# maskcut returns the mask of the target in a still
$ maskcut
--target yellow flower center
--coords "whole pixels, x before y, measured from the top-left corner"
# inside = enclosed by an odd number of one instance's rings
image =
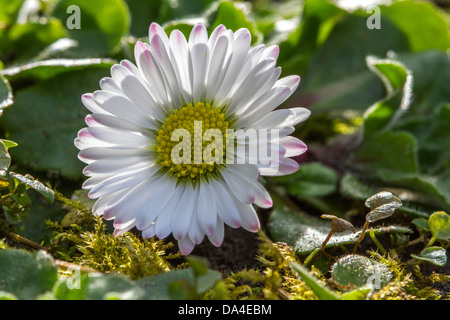
[[[174,112],[168,115],[163,122],[161,129],[157,131],[157,143],[156,148],[158,159],[163,168],[169,171],[175,177],[179,179],[189,178],[194,181],[203,176],[215,173],[225,163],[227,134],[230,124],[222,110],[213,107],[209,104],[200,102],[194,105],[190,104],[174,110]]]

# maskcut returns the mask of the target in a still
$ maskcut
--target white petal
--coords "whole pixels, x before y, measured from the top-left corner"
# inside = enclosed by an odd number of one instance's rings
[[[147,239],[152,237],[156,235],[155,228],[155,224],[151,224],[151,225],[142,231],[142,235],[144,239]]]
[[[239,175],[234,171],[227,168],[220,172],[227,184],[233,195],[241,201],[241,202],[249,204],[254,202],[255,198],[255,194],[254,190],[251,185],[246,179]]]
[[[221,246],[222,243],[224,239],[224,225],[223,221],[219,218],[217,219],[217,223],[213,233],[211,236],[208,236],[209,241],[215,246],[217,247]]]
[[[178,243],[179,248],[181,253],[184,255],[189,255],[192,251],[195,245],[187,235],[184,238],[179,240]]]
[[[269,76],[273,71],[273,66],[275,66],[275,59],[267,59],[260,62],[250,71],[239,85],[235,87],[235,91],[230,93],[231,104],[229,108],[230,112],[233,113],[237,111],[240,108],[244,106],[258,93],[260,88],[262,87],[269,77]]]
[[[287,157],[291,157],[296,156],[302,154],[307,151],[307,148],[306,144],[299,139],[291,136],[286,136],[288,137],[284,137],[279,140],[280,144],[285,148],[286,152],[284,156]]]
[[[143,187],[146,183],[147,182],[141,182],[141,183],[125,190],[126,191],[107,205],[103,212],[103,215],[104,219],[109,220],[113,219],[116,217],[118,210],[124,207],[128,204],[131,195],[135,194],[135,191],[138,190]]]
[[[284,125],[294,126],[301,122],[306,121],[304,120],[308,119],[311,114],[311,111],[305,108],[299,107],[297,108],[293,108],[289,109],[294,113],[289,117],[286,120],[283,124]]]
[[[264,52],[261,58],[262,59],[268,58],[272,58],[277,59],[279,55],[279,46],[277,45],[272,45],[272,46],[265,48]]]
[[[159,107],[142,82],[135,77],[130,75],[123,78],[120,84],[123,92],[136,106],[146,114],[162,122],[165,118],[164,114],[160,107]]]
[[[120,89],[116,83],[112,78],[107,77],[100,80],[100,87],[102,90],[109,91],[119,94],[121,94],[121,90]]]
[[[299,76],[295,75],[291,75],[283,78],[277,81],[275,85],[277,87],[289,87],[292,93],[293,92],[297,89],[297,88],[301,80]]]
[[[193,92],[192,90],[193,102],[196,103],[200,101],[200,100],[204,100],[204,94],[206,78],[207,70],[209,62],[209,48],[207,44],[203,43],[198,43],[191,48],[191,54],[193,77],[192,76],[193,84],[192,83]]]
[[[198,197],[198,190],[194,190],[192,186],[188,184],[185,188],[183,195],[180,200],[175,210],[173,219],[172,224],[172,232],[176,240],[180,240],[184,238],[187,234],[191,219]]]
[[[293,114],[293,113],[294,112],[289,109],[281,109],[273,111],[254,123],[252,128],[269,128],[267,129],[275,128],[282,124],[287,118]]]
[[[256,165],[250,164],[245,164],[239,165],[230,165],[226,167],[230,170],[231,170],[237,175],[244,177],[248,182],[252,183],[258,179],[259,175],[259,171]]]
[[[92,209],[93,214],[99,216],[103,215],[105,208],[115,201],[120,198],[124,195],[126,194],[127,190],[123,190],[116,192],[99,198],[95,203]]]
[[[237,199],[235,198],[234,200],[240,214],[242,223],[242,227],[246,230],[252,232],[256,232],[260,229],[260,224],[259,219],[255,210],[251,204],[245,204],[241,202]]]
[[[89,148],[79,151],[78,158],[83,161],[87,161],[91,162],[97,160],[111,158],[115,158],[135,156],[143,156],[147,154],[147,150],[141,149],[127,149],[109,148],[93,147]]]
[[[151,45],[150,47],[154,56],[160,67],[163,75],[167,83],[166,87],[170,94],[170,99],[173,105],[177,106],[181,105],[182,101],[182,95],[179,88],[177,78],[173,66],[172,62],[169,57],[169,53],[166,47],[163,43],[163,41],[159,35],[154,35],[151,39]]]
[[[214,29],[210,36],[208,40],[208,45],[213,52],[218,40],[222,34],[226,31],[226,27],[224,25],[220,24]]]
[[[233,228],[237,228],[241,226],[241,220],[240,215],[233,201],[228,188],[223,185],[221,181],[211,181],[210,183],[214,190],[216,195],[217,207],[218,215],[225,223]]]
[[[205,233],[209,236],[213,233],[217,223],[217,213],[215,197],[216,196],[211,189],[213,188],[206,182],[201,182],[200,187],[199,196],[197,206],[198,218],[200,226]]]
[[[231,45],[231,35],[225,34],[226,35],[220,36],[217,42],[212,53],[210,64],[207,77],[206,100],[209,103],[214,99],[218,89],[222,83],[231,60],[231,54],[228,54],[229,48]]]
[[[259,182],[255,182],[253,185],[256,194],[255,201],[254,203],[258,206],[262,208],[270,208],[273,206],[273,202],[271,198],[269,193],[267,191]]]
[[[91,139],[95,139],[110,144],[110,145],[134,147],[149,147],[149,139],[146,137],[139,134],[117,129],[112,128],[108,127],[88,127],[90,128],[85,128],[79,131],[78,136],[80,138]]]
[[[170,36],[170,48],[169,55],[173,65],[177,79],[178,85],[181,90],[185,100],[190,102],[192,99],[192,92],[191,85],[192,81],[190,72],[189,71],[189,49],[188,44],[183,34],[178,30],[173,30]]]
[[[148,180],[153,176],[156,171],[156,166],[145,168],[138,171],[132,172],[128,174],[119,175],[105,180],[98,184],[92,187],[88,194],[91,199],[94,199],[114,192],[132,187],[142,182],[143,181]]]
[[[262,95],[250,104],[250,106],[246,109],[244,113],[236,122],[235,126],[239,128],[252,127],[254,122],[259,120],[277,107],[288,98],[291,94],[291,90],[286,87],[278,87],[270,89],[267,93]]]
[[[122,235],[133,228],[135,226],[131,224],[132,225],[130,225],[126,227],[121,229],[117,228],[114,230],[113,235],[116,237],[118,237]]]
[[[190,34],[189,39],[189,44],[190,48],[192,48],[196,45],[200,43],[207,44],[208,40],[208,33],[204,24],[202,23],[197,23],[193,28]]]
[[[113,128],[127,131],[134,132],[147,133],[142,127],[137,126],[134,124],[121,118],[108,114],[104,114],[96,113],[94,114],[90,114],[86,116],[85,120],[86,124],[90,127],[100,126]]]
[[[105,159],[96,161],[86,166],[83,171],[83,174],[90,176],[98,174],[118,174],[127,172],[133,170],[151,165],[148,161],[142,161],[142,157],[128,157],[130,158],[114,159]]]
[[[199,244],[203,241],[205,234],[205,233],[200,226],[199,222],[199,218],[197,214],[197,204],[194,209],[194,213],[192,215],[188,231],[188,235],[191,240],[194,244]]]
[[[162,239],[167,237],[172,231],[172,223],[175,210],[180,200],[183,195],[185,187],[182,183],[176,187],[176,188],[172,196],[168,198],[168,202],[166,206],[162,210],[158,216],[156,220],[155,231],[158,238]]]
[[[87,109],[93,113],[99,113],[110,114],[99,106],[98,105],[95,101],[92,93],[87,93],[89,94],[83,94],[82,97],[82,102]]]
[[[250,32],[246,29],[239,29],[234,35],[234,42],[233,51],[230,63],[225,78],[220,87],[216,95],[216,99],[215,100],[219,106],[228,103],[227,98],[229,93],[232,89],[241,72],[243,64],[250,48],[251,38]]]
[[[159,66],[154,57],[149,46],[137,40],[135,47],[135,56],[138,67],[151,89],[152,96],[158,103],[162,105],[167,106],[169,101],[168,102],[167,90],[164,77],[161,71]]]
[[[155,35],[157,35],[161,38],[162,42],[167,49],[169,45],[169,40],[167,35],[163,28],[158,24],[153,22],[150,26],[149,29],[149,37],[150,41]]]
[[[124,97],[108,91],[95,91],[94,94],[94,98],[98,105],[106,111],[134,124],[135,124],[144,128],[153,129],[157,129],[156,123],[145,113],[137,107],[128,99]]]
[[[148,199],[144,206],[137,212],[136,221],[136,227],[141,230],[146,228],[156,220],[158,216],[162,211],[168,204],[170,199],[171,199],[176,187],[175,182],[171,180],[164,177],[162,177],[154,182],[152,187],[149,191],[147,197]]]

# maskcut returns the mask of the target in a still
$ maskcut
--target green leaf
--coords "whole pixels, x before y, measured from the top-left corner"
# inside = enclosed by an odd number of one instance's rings
[[[434,264],[438,266],[443,267],[447,264],[447,260],[446,251],[444,248],[440,247],[430,247],[423,250],[422,251],[419,256],[415,254],[411,254],[411,257],[421,261],[425,261]]]
[[[42,251],[32,254],[23,250],[11,249],[0,250],[0,277],[2,284],[2,290],[6,291],[14,295],[19,299],[34,299],[39,295],[51,290],[57,279],[57,269],[51,257],[46,253]]]
[[[64,73],[26,88],[18,92],[15,103],[13,108],[8,108],[4,117],[0,118],[0,123],[11,139],[20,143],[20,148],[11,149],[13,158],[19,163],[32,169],[45,171],[50,170],[59,171],[64,178],[81,178],[83,165],[77,158],[78,151],[73,142],[79,130],[85,126],[84,118],[88,112],[81,102],[81,95],[87,92],[92,92],[98,88],[98,81],[109,74],[109,69],[100,69],[98,66],[94,68],[86,68],[82,70]]]
[[[7,79],[6,79],[0,74],[0,116],[2,115],[3,111],[3,109],[9,106],[13,103],[13,96],[11,87]]]
[[[38,192],[43,196],[50,202],[48,203],[53,203],[54,199],[54,191],[51,189],[47,187],[42,183],[36,180],[32,177],[29,175],[24,176],[13,172],[10,172],[11,177],[12,176],[29,187]]]
[[[161,12],[163,3],[167,3],[167,1],[163,0],[142,1],[130,0],[125,0],[130,12],[131,18],[130,32],[133,36],[140,37],[148,37],[148,30],[151,22],[160,22],[160,12]]]
[[[80,70],[84,70],[86,67],[104,69],[109,68],[116,62],[110,59],[90,58],[92,59],[86,58],[84,59],[51,59],[32,62],[8,68],[0,71],[1,74],[13,81],[25,79],[47,80],[59,74],[66,72],[70,72]]]
[[[397,61],[389,59],[380,59],[370,56],[367,59],[368,67],[378,75],[384,84],[387,93],[386,97],[371,107],[366,113],[364,117],[364,136],[366,139],[371,135],[378,131],[392,127],[409,108],[412,101],[412,97],[413,79],[412,72],[403,65]]]
[[[11,163],[11,157],[5,144],[3,140],[0,140],[0,170],[2,170],[6,171],[9,167]]]
[[[186,258],[189,263],[190,268],[194,271],[194,275],[198,277],[206,274],[208,270],[208,262],[205,258],[193,256],[191,255]]]
[[[234,3],[230,1],[222,1],[219,5],[217,12],[217,16],[212,24],[210,29],[212,30],[221,24],[234,31],[236,31],[241,28],[247,28],[252,36],[252,44],[254,44],[260,40],[261,40],[261,36],[254,23],[248,19],[243,11],[236,7]]]
[[[354,199],[365,200],[375,193],[374,188],[362,182],[353,174],[348,173],[341,179],[340,186],[340,192],[345,196]]]
[[[23,219],[27,217],[30,211],[29,203],[30,204],[29,198],[25,195],[14,195],[4,203],[2,207],[5,218],[8,223],[14,225],[20,223]]]
[[[14,295],[10,293],[4,291],[0,291],[0,300],[18,300],[18,298]]]
[[[330,232],[330,223],[319,218],[307,215],[303,212],[295,211],[283,203],[281,199],[276,196],[272,195],[274,203],[274,208],[269,217],[267,227],[274,242],[284,242],[291,246],[297,254],[302,255],[308,254],[320,247]],[[356,243],[361,233],[360,229],[355,233],[348,231],[338,234],[334,234],[327,243],[325,248],[333,247],[343,245]],[[374,228],[375,234],[394,233],[409,233],[413,232],[409,228],[393,226]]]
[[[448,28],[443,15],[438,10],[432,3],[409,1],[399,1],[389,6],[381,7],[381,14],[389,18],[391,22],[398,26],[407,37],[412,50],[419,51],[434,49],[447,50],[450,45],[448,34]]]
[[[371,212],[366,216],[366,221],[373,222],[389,217],[394,213],[394,211],[402,206],[402,202],[395,196],[389,192],[384,191],[376,194],[367,199],[365,203],[366,207],[370,208]]]
[[[440,240],[446,240],[446,241],[450,240],[450,216],[446,213],[442,211],[438,211],[440,212],[435,212],[429,217],[428,224],[433,237]]]
[[[353,157],[352,162],[362,170],[374,172],[381,177],[385,177],[389,176],[393,173],[401,176],[406,174],[417,173],[419,169],[417,158],[417,141],[411,134],[403,132],[397,132],[388,131],[376,133],[364,142]]]
[[[400,52],[409,50],[408,41],[404,34],[390,21],[381,17],[382,28],[376,31],[368,29],[366,25],[367,17],[355,14],[348,14],[339,19],[334,26],[323,45],[317,50],[312,59],[307,74],[303,77],[302,86],[295,104],[313,106],[316,112],[331,110],[363,110],[385,96],[385,90],[378,77],[367,69],[366,58],[369,55],[381,57],[385,57],[389,51]]]
[[[307,163],[300,166],[300,170],[293,174],[285,177],[278,177],[273,179],[274,182],[282,183],[286,185],[287,190],[289,194],[300,197],[320,197],[330,195],[336,191],[338,180],[338,174],[332,169],[317,162]]]
[[[412,220],[412,223],[421,229],[425,230],[426,231],[430,231],[430,229],[428,221],[420,218],[416,218]]]
[[[333,264],[331,271],[332,278],[335,283],[343,288],[344,292],[354,288],[361,289],[373,289],[377,291],[384,287],[392,278],[392,273],[386,265],[363,256],[354,254],[350,254],[343,257]]]
[[[89,280],[87,286],[87,290],[85,299],[92,300],[111,299],[113,295],[117,298],[125,300],[136,300],[141,298],[144,292],[137,284],[129,280],[122,276],[118,275],[110,275],[106,276],[98,274],[89,274]]]
[[[169,300],[171,297],[169,293],[169,285],[174,282],[182,280],[187,280],[192,287],[194,283],[194,274],[192,269],[182,269],[180,270],[176,270],[152,276],[142,278],[136,281],[138,285],[142,287],[145,291],[143,299],[152,300]],[[221,275],[218,271],[208,270],[206,274],[197,278],[197,294],[201,294],[213,287],[216,282],[221,279]]]
[[[78,6],[80,14],[80,29],[75,28],[68,31],[71,38],[79,42],[79,46],[77,50],[81,55],[88,56],[104,56],[116,50],[120,44],[121,38],[127,34],[129,30],[130,18],[127,6],[120,0],[112,0],[108,1],[100,0],[62,0],[57,2],[52,15],[58,18],[62,21],[66,21],[71,15],[77,13],[67,13],[67,8],[72,5]]]
[[[25,0],[0,0],[0,8],[3,8],[0,12],[0,22],[6,25],[6,26],[9,25],[15,21],[22,5]]]
[[[319,282],[317,278],[310,274],[310,272],[303,266],[297,263],[293,262],[291,264],[293,268],[300,276],[303,281],[310,287],[320,300],[338,300],[341,298],[328,288]]]
[[[179,0],[176,2],[172,2],[169,0],[163,0],[158,15],[158,19],[161,23],[168,22],[175,20],[187,18],[191,18],[196,19],[216,1],[213,0],[197,0],[193,1],[189,0]],[[158,3],[154,4],[158,6]]]
[[[59,39],[66,37],[66,30],[60,20],[53,18],[45,19],[35,22],[29,22],[22,24],[14,24],[9,31],[7,40],[8,42],[8,51],[12,52],[15,56],[15,60],[26,60],[34,57],[42,50]]]
[[[67,210],[63,209],[60,203],[56,201],[52,204],[51,204],[38,193],[36,191],[27,193],[31,200],[31,205],[29,209],[29,214],[16,224],[15,223],[13,231],[18,234],[37,243],[49,243],[54,237],[54,229],[48,228],[47,223],[48,220],[55,221],[59,221],[67,214]]]

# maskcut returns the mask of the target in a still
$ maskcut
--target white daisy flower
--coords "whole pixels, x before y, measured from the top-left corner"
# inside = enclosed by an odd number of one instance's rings
[[[115,235],[119,236],[134,227],[141,231],[144,238],[156,236],[162,240],[172,234],[177,241],[181,252],[187,256],[206,236],[214,246],[220,246],[224,238],[224,223],[233,228],[242,227],[254,233],[261,227],[253,204],[263,208],[272,207],[271,197],[258,180],[260,175],[270,176],[290,174],[298,170],[298,163],[289,157],[306,152],[306,145],[298,139],[290,136],[296,124],[308,118],[310,113],[307,109],[298,108],[274,110],[296,90],[300,81],[299,76],[290,76],[280,79],[281,68],[275,66],[279,50],[278,46],[259,45],[252,48],[250,32],[244,28],[233,32],[222,25],[218,26],[209,37],[205,24],[195,24],[188,40],[176,29],[168,36],[158,24],[152,23],[149,29],[149,44],[137,42],[135,46],[136,65],[125,59],[111,68],[111,76],[100,80],[100,90],[82,96],[82,102],[91,113],[86,118],[87,127],[79,131],[75,144],[80,150],[78,158],[87,164],[83,172],[88,178],[82,187],[89,190],[89,198],[97,199],[92,213],[114,220]],[[237,129],[257,131],[265,137],[258,139],[235,139]],[[265,155],[271,154],[270,163],[262,161],[261,150],[255,153],[254,146],[267,148]],[[193,140],[185,139],[184,133],[192,135]],[[236,151],[239,147],[247,147],[243,153]],[[203,158],[209,152],[211,159]],[[179,162],[174,155],[184,160]]]

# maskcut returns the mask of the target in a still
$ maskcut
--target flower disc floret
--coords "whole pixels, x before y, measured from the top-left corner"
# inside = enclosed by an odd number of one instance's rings
[[[212,173],[217,173],[224,164],[224,158],[226,154],[226,142],[227,130],[230,126],[230,122],[226,120],[225,114],[220,108],[215,108],[207,103],[199,102],[194,105],[190,104],[174,110],[171,114],[166,117],[160,129],[157,133],[157,144],[156,149],[158,156],[158,160],[163,167],[171,172],[173,176],[179,179],[187,178],[193,180]],[[187,133],[182,139],[178,132]],[[177,160],[179,157],[184,159],[181,163]],[[205,150],[209,156],[204,156]],[[182,129],[187,131],[180,131]]]

